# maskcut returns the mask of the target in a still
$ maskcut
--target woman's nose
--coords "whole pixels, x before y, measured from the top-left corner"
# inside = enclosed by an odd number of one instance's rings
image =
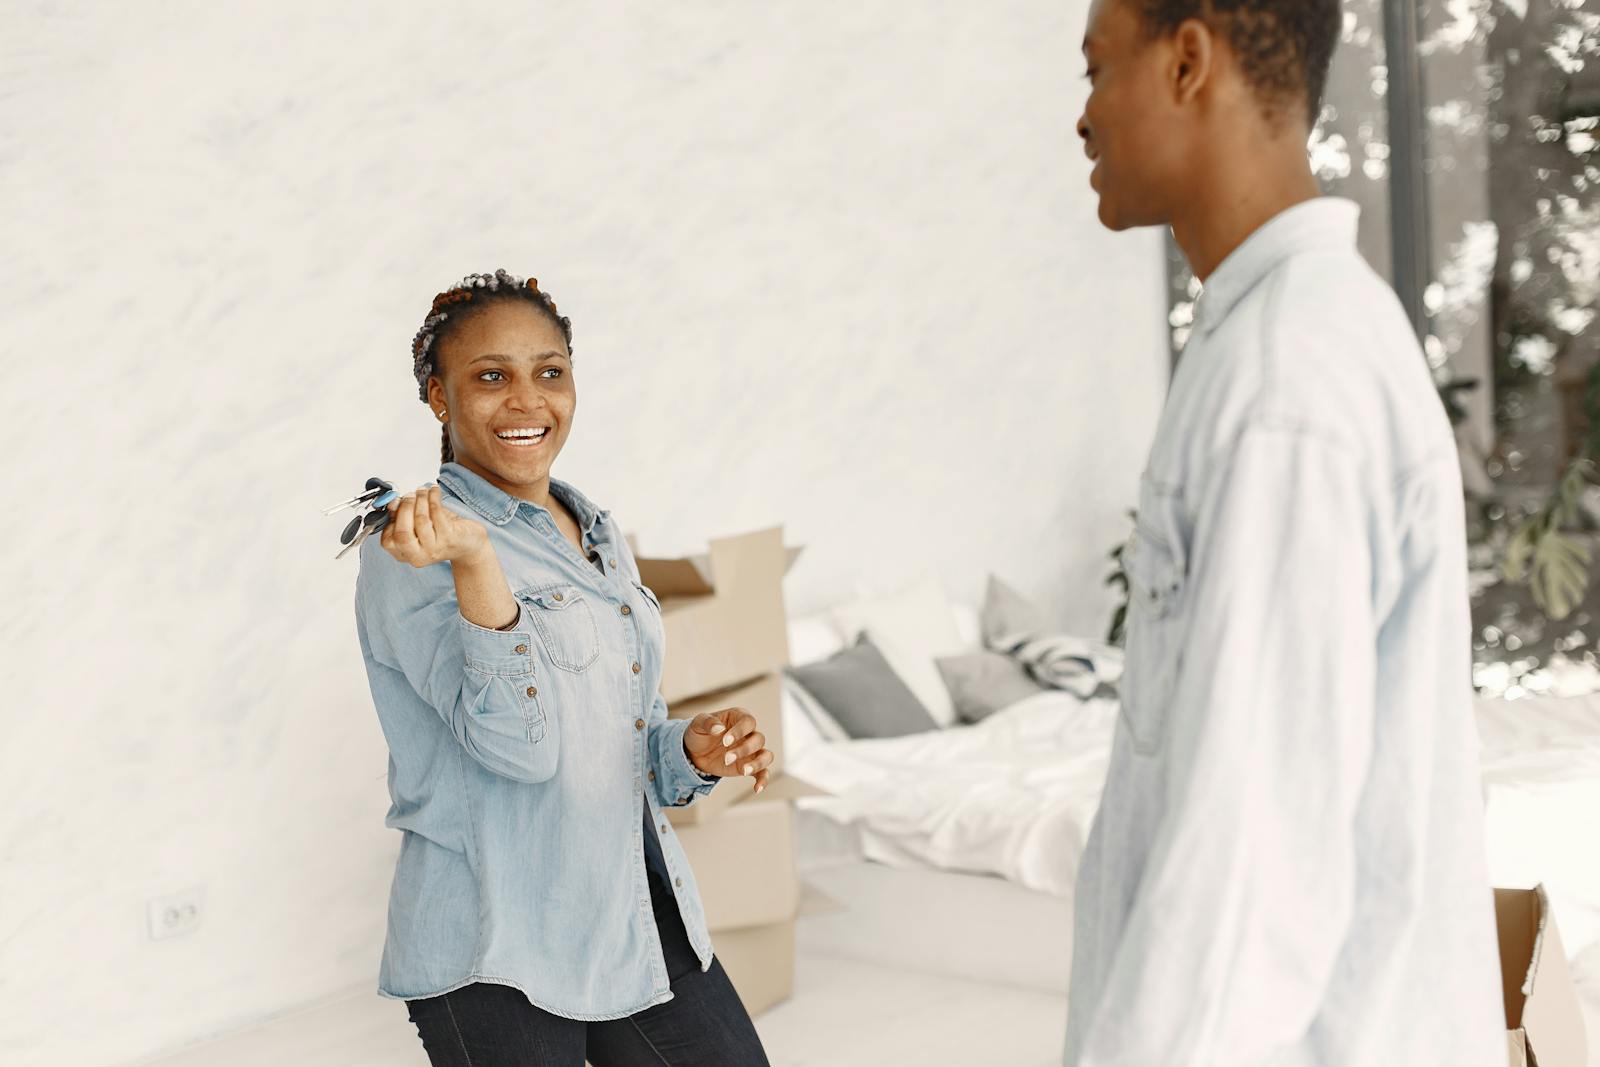
[[[532,412],[544,405],[544,392],[535,385],[529,384],[511,391],[511,407],[519,410]]]
[[[1086,145],[1089,137],[1089,131],[1085,115],[1080,117],[1077,121],[1076,128],[1078,135],[1085,141]]]

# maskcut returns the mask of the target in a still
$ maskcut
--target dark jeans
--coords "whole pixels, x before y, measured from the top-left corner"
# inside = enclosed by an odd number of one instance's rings
[[[626,1018],[602,1022],[586,1022],[553,1015],[531,1004],[519,989],[496,983],[472,983],[447,993],[405,1002],[433,1067],[581,1067],[586,1058],[595,1067],[770,1067],[753,1024],[717,958],[702,974],[672,895],[651,870],[649,880],[653,906],[674,999]]]

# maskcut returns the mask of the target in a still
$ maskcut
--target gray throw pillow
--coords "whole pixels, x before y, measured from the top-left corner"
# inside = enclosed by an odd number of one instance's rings
[[[937,722],[889,664],[864,631],[854,644],[821,661],[785,669],[840,725],[852,739],[894,737],[938,729]]]
[[[982,649],[974,652],[939,658],[935,662],[952,697],[952,701],[959,717],[968,723],[977,723],[997,711],[1047,689],[1033,679],[1021,663],[1002,653]]]
[[[992,573],[989,578],[980,614],[980,623],[984,646],[992,648],[1009,643],[1019,635],[1039,634],[1047,629],[1043,612],[1033,603]]]

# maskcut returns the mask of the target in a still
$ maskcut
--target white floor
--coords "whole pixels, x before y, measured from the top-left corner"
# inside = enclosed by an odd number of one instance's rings
[[[1071,927],[1068,902],[993,878],[925,870],[901,870],[855,859],[805,871],[806,882],[835,902],[799,919],[795,994],[755,1020],[774,1067],[880,1067],[994,1064],[1009,1067],[1054,1067],[1061,1059]],[[429,1067],[401,1002],[381,998],[365,986],[316,1006],[169,1056],[142,1062],[143,1067]],[[1583,1001],[1590,1037],[1588,1067],[1600,1067],[1600,950],[1599,946],[1573,961],[1573,975]]]
[[[1070,957],[1068,904],[990,878],[897,870],[859,862],[807,874],[807,879],[842,906],[799,919],[795,993],[755,1021],[774,1067],[861,1067],[885,1065],[1004,1064],[1010,1067],[1058,1065],[1065,1022],[1065,970]],[[323,1004],[143,1065],[158,1067],[429,1067],[402,1003],[380,997],[366,986]],[[1040,945],[1054,946],[1023,959],[1001,946]]]

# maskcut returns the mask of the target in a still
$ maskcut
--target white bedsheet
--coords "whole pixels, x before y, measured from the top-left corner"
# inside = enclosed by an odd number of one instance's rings
[[[867,857],[899,866],[921,865],[999,875],[1022,885],[1071,898],[1079,860],[1104,783],[1117,708],[1114,701],[1083,702],[1062,691],[1047,691],[1027,698],[977,724],[896,738],[863,740],[814,746],[790,761],[789,771],[832,794],[802,799],[803,807],[858,826]]]
[[[1101,795],[1117,710],[1114,701],[1081,702],[1064,692],[1048,691],[1025,699],[978,724],[905,737],[818,745],[792,759],[789,770],[832,794],[802,799],[802,806],[857,827],[866,856],[879,862],[993,874],[1070,900],[1084,843]],[[1487,849],[1492,882],[1501,886],[1546,885],[1587,1015],[1592,1065],[1600,1067],[1600,694],[1592,697],[1477,701],[1486,807]]]

